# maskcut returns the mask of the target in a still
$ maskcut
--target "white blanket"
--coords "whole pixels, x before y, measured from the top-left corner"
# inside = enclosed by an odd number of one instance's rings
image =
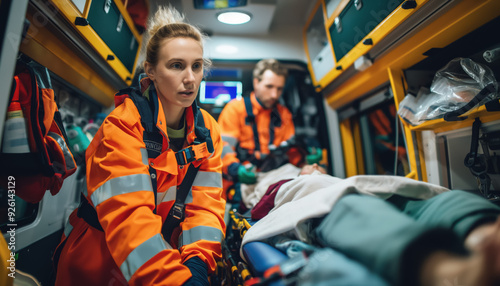
[[[274,170],[268,172],[262,173],[258,173],[257,178],[257,183],[252,185],[242,184],[240,186],[242,196],[242,200],[246,207],[249,209],[253,208],[260,200],[264,195],[270,185],[275,183],[280,180],[295,178],[299,175],[301,169],[293,165],[288,163]]]
[[[374,176],[365,175],[350,177],[346,179],[341,179],[328,175],[322,174],[317,171],[310,175],[303,175],[281,186],[275,198],[275,206],[270,213],[252,226],[246,233],[242,242],[242,246],[248,242],[263,240],[281,234],[294,235],[298,240],[307,241],[307,237],[304,229],[309,219],[325,216],[329,213],[336,202],[343,196],[350,193],[358,193],[375,196],[386,199],[394,194],[419,199],[426,199],[448,190],[447,188],[403,177],[378,175]]]

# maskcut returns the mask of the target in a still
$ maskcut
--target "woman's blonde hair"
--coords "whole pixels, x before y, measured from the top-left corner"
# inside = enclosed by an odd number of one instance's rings
[[[166,7],[160,6],[154,15],[148,20],[147,31],[148,38],[146,40],[146,61],[155,67],[158,62],[158,56],[161,45],[165,39],[169,39],[182,37],[187,38],[191,38],[197,41],[203,49],[206,36],[196,27],[190,24],[184,22],[184,16],[171,6]],[[204,58],[203,67],[206,71],[211,65],[211,60]]]

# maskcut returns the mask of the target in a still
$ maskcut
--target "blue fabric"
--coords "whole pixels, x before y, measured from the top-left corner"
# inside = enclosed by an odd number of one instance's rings
[[[210,284],[208,280],[208,268],[206,264],[198,257],[193,257],[188,260],[183,264],[188,267],[191,272],[192,276],[189,280],[184,283],[184,286],[209,286]]]
[[[329,248],[317,249],[313,254],[309,256],[309,262],[298,274],[298,278],[297,286],[328,286],[332,285],[339,286],[388,286],[389,284],[363,266],[359,263],[349,259],[335,250]]]
[[[275,247],[280,250],[286,253],[288,257],[293,257],[303,252],[309,253],[313,252],[318,249],[318,248],[306,243],[296,240],[291,240],[289,241],[281,242],[276,244]]]

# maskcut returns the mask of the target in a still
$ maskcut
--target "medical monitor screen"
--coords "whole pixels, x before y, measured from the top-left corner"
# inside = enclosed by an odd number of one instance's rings
[[[217,106],[221,106],[233,99],[237,99],[241,98],[242,94],[242,83],[238,81],[202,81],[200,87],[200,103],[207,104],[213,104]]]
[[[195,0],[193,1],[194,5],[194,9],[217,9],[230,8],[246,6],[247,4],[247,0]]]

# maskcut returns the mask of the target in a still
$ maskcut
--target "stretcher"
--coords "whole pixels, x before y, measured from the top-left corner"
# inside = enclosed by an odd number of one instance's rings
[[[288,256],[279,250],[270,245],[263,242],[252,242],[245,245],[241,249],[241,241],[246,232],[255,222],[250,219],[250,216],[243,215],[232,209],[230,212],[226,238],[223,244],[223,260],[218,262],[218,267],[215,276],[212,280],[212,285],[271,285],[275,286],[284,285],[280,280],[284,274],[280,272],[279,265],[289,260]],[[240,247],[243,254],[244,260],[240,254]]]
[[[241,246],[242,240],[246,232],[257,222],[251,220],[250,215],[240,213],[231,209],[226,238],[223,244],[223,260],[219,262],[216,277],[212,281],[212,285],[258,286],[265,285],[275,286],[288,285],[305,285],[310,286],[314,285],[361,286],[389,286],[386,282],[366,269],[331,248],[320,248],[298,241],[290,241],[301,247],[290,247],[286,250],[279,246],[287,243],[276,243],[276,247],[270,244],[260,241],[252,241]],[[277,241],[282,240],[278,237]]]
[[[219,265],[217,273],[217,279],[213,285],[323,285],[332,285],[387,286],[388,284],[359,263],[352,260],[332,248],[324,248],[298,239],[301,236],[296,233],[290,237],[286,234],[287,225],[294,222],[297,217],[306,219],[316,217],[316,211],[324,209],[318,204],[313,204],[317,208],[307,211],[294,202],[286,203],[257,221],[252,220],[252,210],[243,211],[244,207],[239,207],[239,202],[229,201],[233,204],[229,209],[226,221],[227,228],[226,237],[223,243],[223,258]],[[318,202],[327,190],[313,192],[320,197],[313,197],[311,201]],[[283,225],[278,225],[274,228],[268,223],[282,221]],[[301,215],[289,213],[301,208]],[[306,176],[302,180],[315,180],[315,178]],[[281,214],[288,212],[289,216],[276,215],[280,210]],[[328,200],[323,200],[322,204],[329,204]],[[257,238],[256,233],[260,233]]]

